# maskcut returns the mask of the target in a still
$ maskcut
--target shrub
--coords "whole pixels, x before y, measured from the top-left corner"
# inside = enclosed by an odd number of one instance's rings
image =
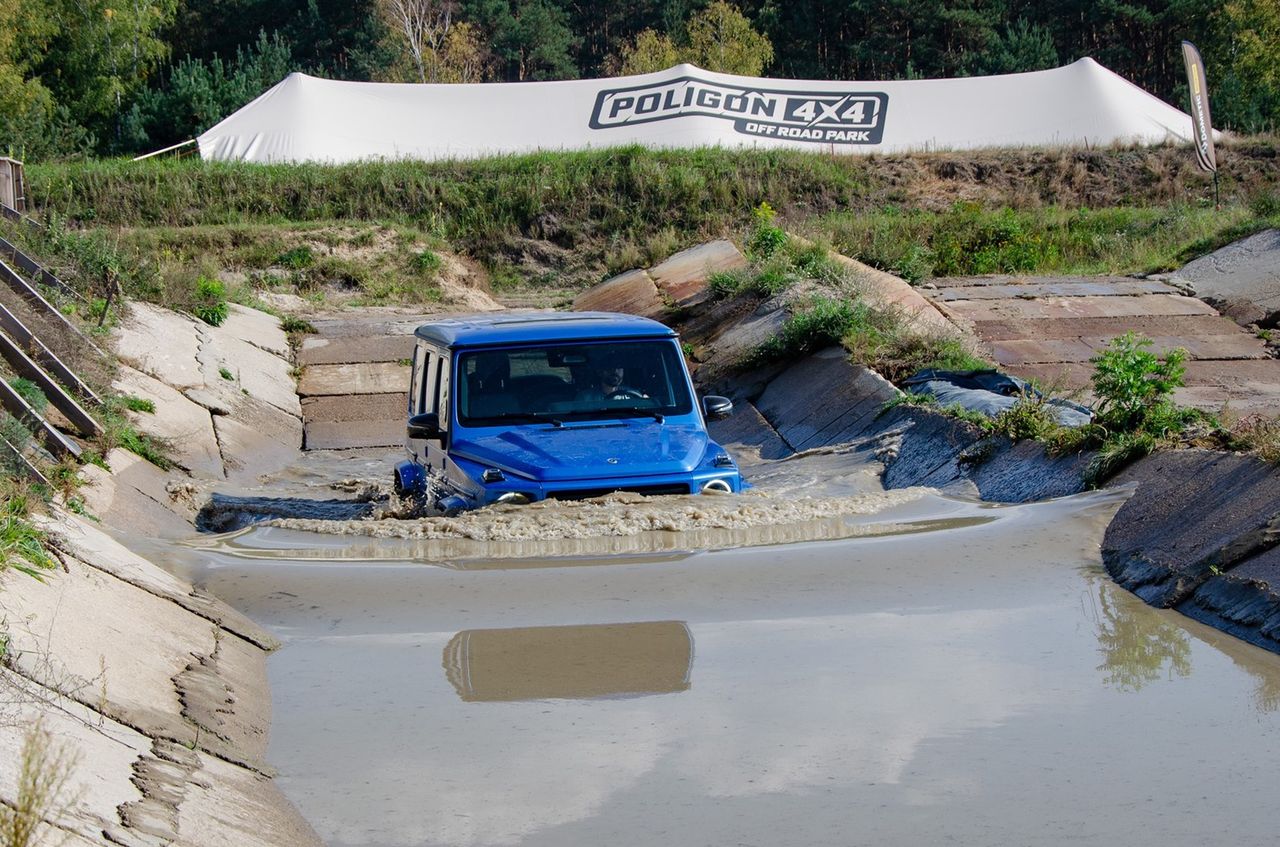
[[[225,286],[221,281],[210,277],[201,276],[196,280],[195,301],[192,307],[193,314],[206,323],[213,326],[220,326],[229,315],[229,307],[227,303]]]
[[[784,230],[774,224],[776,212],[767,202],[763,202],[753,210],[753,228],[747,245],[750,253],[757,259],[767,259],[784,246],[787,242],[787,236]]]
[[[996,416],[992,422],[992,429],[1014,441],[1028,439],[1041,440],[1054,433],[1061,427],[1052,411],[1052,407],[1046,403],[1044,397],[1033,394],[1026,394],[1014,406]]]
[[[440,257],[434,252],[430,250],[424,250],[417,254],[413,261],[414,267],[418,272],[434,276],[441,268],[443,263]]]
[[[282,318],[281,323],[283,331],[289,334],[312,334],[316,333],[316,328],[309,321],[295,316],[290,315]]]
[[[312,249],[305,244],[291,249],[277,256],[277,263],[283,267],[292,270],[303,270],[312,266],[315,261]]]
[[[816,296],[792,315],[773,338],[758,347],[747,356],[744,365],[754,366],[781,359],[799,357],[839,342],[848,331],[855,319],[855,307],[851,302]]]
[[[1098,414],[1101,423],[1113,430],[1129,432],[1150,428],[1168,431],[1181,428],[1178,424],[1179,416],[1170,399],[1174,390],[1183,384],[1187,352],[1179,348],[1169,351],[1162,360],[1148,349],[1152,341],[1133,332],[1129,332],[1112,340],[1108,349],[1091,359],[1094,369],[1092,380],[1095,392],[1099,399]]]

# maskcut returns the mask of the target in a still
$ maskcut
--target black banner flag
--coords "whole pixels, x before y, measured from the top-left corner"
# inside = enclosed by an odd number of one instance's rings
[[[1193,125],[1193,132],[1198,167],[1205,171],[1216,174],[1217,166],[1204,66],[1200,53],[1191,42],[1182,41],[1182,49],[1190,92],[1191,114]]]

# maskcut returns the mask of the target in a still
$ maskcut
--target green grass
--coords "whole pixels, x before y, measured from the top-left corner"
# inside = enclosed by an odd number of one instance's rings
[[[1232,241],[1280,223],[1280,213],[1257,214],[1267,209],[1261,204],[1228,206],[1217,212],[1210,206],[1174,205],[1150,207],[1128,206],[1099,209],[1052,207],[1017,210],[1009,207],[985,208],[973,203],[958,203],[943,211],[889,207],[866,212],[830,214],[809,225],[842,253],[915,282],[931,277],[1004,273],[1100,274],[1168,271]]]
[[[11,478],[0,477],[0,571],[13,569],[39,579],[43,572],[53,569],[56,563],[44,548],[44,535],[28,518],[40,500],[30,488]]]
[[[155,414],[155,405],[152,400],[129,395],[122,395],[119,400],[125,408],[131,411],[151,414]]]
[[[526,289],[580,290],[610,274],[650,265],[710,237],[736,236],[762,266],[783,250],[782,227],[808,232],[847,253],[916,281],[943,273],[1133,271],[1165,268],[1275,221],[1280,207],[1280,143],[1264,137],[1222,145],[1225,209],[1216,215],[1206,205],[1210,184],[1193,167],[1189,149],[1174,147],[1092,150],[1006,150],[858,156],[782,151],[722,150],[652,151],[637,147],[437,162],[384,161],[343,165],[258,165],[180,160],[105,160],[33,165],[26,172],[36,204],[57,213],[63,253],[72,257],[85,290],[99,291],[102,279],[115,273],[131,295],[190,311],[194,281],[226,270],[248,274],[252,285],[290,290],[320,300],[328,289],[344,290],[357,303],[431,303],[440,300],[441,250],[478,261],[497,293]],[[788,269],[763,267],[753,280],[766,293],[789,285]]]
[[[315,326],[305,319],[290,315],[286,315],[281,320],[281,328],[287,334],[313,334],[317,332]]]

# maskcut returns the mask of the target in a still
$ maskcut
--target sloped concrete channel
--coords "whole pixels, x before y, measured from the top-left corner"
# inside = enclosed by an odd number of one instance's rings
[[[138,345],[137,365],[136,389],[187,412],[200,437],[181,446],[191,482],[162,477],[117,455],[91,507],[174,575],[131,553],[79,518],[59,527],[72,578],[54,593],[25,593],[21,639],[50,653],[68,650],[79,629],[48,642],[63,605],[90,627],[93,592],[111,588],[128,620],[103,647],[103,689],[95,691],[94,648],[59,657],[80,684],[61,701],[80,744],[114,766],[63,828],[73,843],[283,843],[376,844],[981,843],[1206,844],[1222,835],[1256,842],[1271,837],[1268,787],[1280,773],[1271,751],[1280,731],[1280,657],[1197,624],[1194,617],[1276,652],[1277,472],[1251,459],[1208,452],[1165,453],[1131,467],[1111,491],[1079,492],[1082,457],[1054,460],[1034,445],[989,440],[963,423],[913,407],[884,408],[897,390],[835,349],[739,378],[705,363],[698,376],[738,400],[736,416],[715,426],[759,488],[746,497],[566,504],[455,523],[358,519],[377,508],[361,491],[385,473],[400,435],[407,334],[421,317],[389,314],[362,321],[322,321],[303,347],[300,404],[278,395],[279,355],[264,383],[239,371],[230,387],[211,377],[232,340],[206,337],[178,362],[147,359],[157,345]],[[715,303],[685,329],[695,346],[723,354],[778,325],[787,304]],[[159,619],[176,634],[122,683],[115,672],[155,637],[144,622]],[[178,528],[212,492],[221,498],[207,529],[250,528],[194,538]],[[266,747],[262,650],[283,642],[268,664],[275,723]],[[245,467],[236,452],[255,438],[266,451],[262,465]],[[1158,725],[1180,744],[1151,745],[1139,725]],[[112,722],[104,742],[86,728],[97,717]],[[312,450],[284,456],[288,431]],[[48,670],[29,663],[16,674],[29,682]],[[1234,790],[1207,798],[1204,784],[1231,784]],[[782,508],[804,500],[825,514]]]

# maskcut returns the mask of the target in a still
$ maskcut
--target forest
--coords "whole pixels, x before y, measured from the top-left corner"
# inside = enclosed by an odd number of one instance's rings
[[[1215,126],[1243,133],[1273,132],[1280,120],[1280,4],[1273,0],[1231,0],[1218,4],[1173,0],[951,0],[941,3],[906,0],[642,0],[629,3],[560,0],[0,0],[0,151],[34,162],[146,152],[192,138],[294,71],[349,80],[470,83],[585,78],[655,70],[684,60],[714,71],[790,78],[865,80],[950,77],[1040,70],[1088,56],[1178,107],[1186,109],[1185,80],[1178,46],[1183,39],[1195,41],[1205,57]]]

